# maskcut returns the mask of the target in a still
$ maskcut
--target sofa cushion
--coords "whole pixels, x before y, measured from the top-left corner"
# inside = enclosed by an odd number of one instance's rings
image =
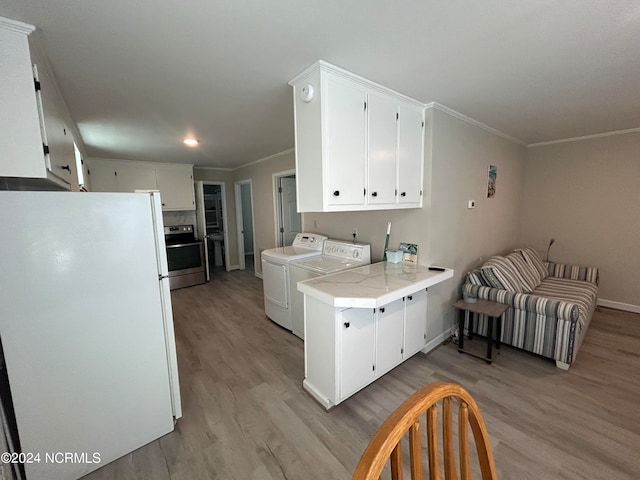
[[[493,256],[481,267],[481,274],[487,284],[491,287],[518,293],[522,293],[524,288],[518,274],[510,261],[503,257],[499,256]]]
[[[579,319],[581,324],[586,320],[595,306],[597,298],[597,285],[585,281],[551,277],[547,277],[541,283],[531,294],[576,303],[579,310]]]
[[[473,285],[484,286],[488,286],[484,280],[479,269],[477,269],[470,272],[469,273],[467,277],[467,283],[469,283]]]
[[[519,252],[530,266],[539,274],[540,282],[548,276],[547,268],[540,257],[537,251],[529,247],[522,249],[516,249],[515,252]]]
[[[524,292],[528,293],[535,289],[540,284],[541,280],[539,272],[531,265],[527,262],[521,252],[514,252],[504,257],[511,262],[515,269],[523,286]]]

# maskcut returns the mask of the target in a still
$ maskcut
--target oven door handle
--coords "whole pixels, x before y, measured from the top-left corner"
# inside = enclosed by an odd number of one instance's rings
[[[173,248],[185,247],[190,246],[201,245],[202,242],[200,241],[196,242],[186,243],[180,244],[176,244],[166,245],[166,249]]]

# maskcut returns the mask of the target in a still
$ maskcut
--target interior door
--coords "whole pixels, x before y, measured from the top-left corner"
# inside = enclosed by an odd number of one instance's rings
[[[295,176],[280,178],[282,215],[282,246],[287,246],[291,245],[297,233],[301,233],[301,214],[297,212],[296,181]]]
[[[210,281],[208,237],[206,230],[205,205],[204,198],[204,183],[201,181],[194,182],[196,203],[196,215],[198,238],[203,240],[204,246],[206,281]]]

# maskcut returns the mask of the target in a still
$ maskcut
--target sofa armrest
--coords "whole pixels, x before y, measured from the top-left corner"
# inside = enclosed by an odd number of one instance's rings
[[[507,305],[517,310],[521,310],[561,320],[573,322],[577,320],[579,313],[579,308],[576,303],[544,297],[526,293],[516,293],[505,290],[465,283],[463,286],[463,293],[474,295],[480,299],[491,301]]]
[[[599,283],[599,269],[596,267],[592,267],[575,265],[549,262],[546,263],[549,275],[549,276],[557,278],[564,278],[568,279],[586,281],[596,285]]]

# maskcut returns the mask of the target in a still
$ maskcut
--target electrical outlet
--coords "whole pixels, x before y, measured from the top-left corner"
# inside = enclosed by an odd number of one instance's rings
[[[476,205],[476,204],[475,200],[469,200],[468,203],[468,209],[474,209]]]

